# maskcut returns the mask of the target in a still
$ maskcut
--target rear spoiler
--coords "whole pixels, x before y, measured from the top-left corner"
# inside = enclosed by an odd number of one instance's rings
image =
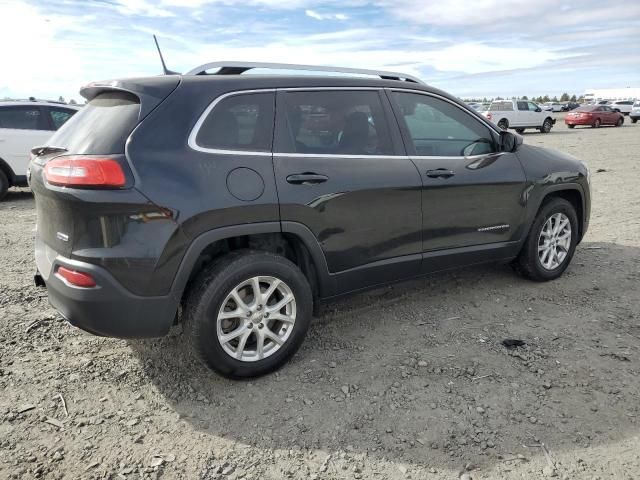
[[[88,102],[101,93],[112,91],[122,91],[135,95],[139,100],[141,105],[140,110],[140,119],[143,118],[155,108],[168,96],[176,89],[182,80],[179,75],[167,75],[156,77],[146,77],[92,82],[84,86],[80,89],[80,93]]]

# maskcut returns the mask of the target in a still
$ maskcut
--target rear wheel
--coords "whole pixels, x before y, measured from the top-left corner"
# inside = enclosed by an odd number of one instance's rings
[[[516,128],[515,131],[519,134],[520,134],[524,133],[525,129],[523,128]]]
[[[595,128],[600,128],[601,125],[601,121],[598,117],[593,124],[592,127]]]
[[[308,282],[298,267],[286,258],[265,252],[243,250],[234,252],[219,260],[201,274],[194,284],[196,288],[189,297],[186,308],[185,333],[196,355],[213,370],[228,378],[245,378],[263,375],[279,368],[297,351],[303,341],[309,326],[313,307],[312,293]]]
[[[568,128],[571,129],[575,128],[575,125],[570,125],[572,124],[568,125]]]
[[[560,198],[553,198],[542,206],[534,221],[519,257],[515,260],[514,265],[519,272],[528,278],[537,281],[548,281],[560,277],[570,262],[576,248],[578,233],[578,219],[574,208],[567,200]]]
[[[548,118],[547,117],[544,121],[542,126],[540,130],[543,133],[548,133],[551,131],[553,124],[553,123],[552,119]]]
[[[632,118],[631,120],[633,124],[637,123],[638,119],[636,118]]]
[[[622,126],[624,122],[624,118],[622,117],[620,117],[616,123],[615,126],[618,127]]]
[[[6,195],[8,191],[9,187],[9,182],[7,177],[5,173],[1,170],[0,171],[0,200],[4,198]]]
[[[497,125],[500,129],[505,130],[507,130],[509,126],[509,123],[507,119],[504,118],[500,120]]]

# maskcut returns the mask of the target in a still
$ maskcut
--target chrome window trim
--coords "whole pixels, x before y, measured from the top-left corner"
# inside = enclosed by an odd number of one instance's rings
[[[215,106],[223,100],[229,97],[244,94],[277,92],[282,91],[338,91],[343,90],[352,91],[356,90],[367,91],[382,91],[387,90],[421,94],[438,98],[447,102],[461,109],[471,117],[475,118],[461,106],[443,96],[422,90],[405,88],[371,87],[294,87],[274,88],[239,90],[225,93],[213,100],[203,112],[189,134],[188,141],[188,147],[199,152],[228,155],[271,156],[285,158],[297,157],[302,158],[313,158],[382,159],[421,159],[458,160],[462,159],[473,160],[491,155],[502,155],[506,152],[496,152],[468,157],[460,156],[378,155],[357,155],[298,153],[284,152],[218,149],[199,146],[195,141],[202,125]],[[497,128],[480,119],[476,118],[492,130],[498,134]]]

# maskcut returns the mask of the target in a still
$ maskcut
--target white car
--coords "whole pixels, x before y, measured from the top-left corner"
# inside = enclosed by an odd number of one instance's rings
[[[488,110],[482,113],[486,118],[490,120],[502,129],[514,129],[519,133],[523,133],[526,128],[530,128],[539,130],[543,133],[548,133],[555,123],[555,119],[551,118],[549,112],[543,111],[541,107],[535,103],[527,100],[501,100],[491,102]]]
[[[542,105],[542,109],[546,111],[559,112],[563,111],[562,110],[563,105],[561,103],[555,102],[546,102]]]
[[[29,161],[31,148],[45,143],[55,130],[59,128],[79,110],[78,106],[61,103],[35,100],[17,101],[0,101],[0,200],[4,197],[11,186],[27,186],[27,168]]]
[[[632,100],[621,100],[619,101],[612,101],[607,103],[612,109],[617,110],[624,115],[629,115],[635,102]]]
[[[637,122],[640,118],[640,100],[637,100],[633,105],[630,114],[630,118],[632,122],[633,123],[637,123]]]

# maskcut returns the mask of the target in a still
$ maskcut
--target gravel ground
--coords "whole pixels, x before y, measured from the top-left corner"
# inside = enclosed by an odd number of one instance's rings
[[[627,123],[621,128],[567,130],[561,119],[550,134],[526,133],[526,143],[560,149],[588,161],[593,171],[593,211],[590,230],[563,278],[545,285],[520,279],[506,266],[487,266],[413,281],[351,297],[328,306],[312,326],[302,350],[279,373],[249,382],[230,382],[211,373],[183,352],[179,326],[168,338],[145,342],[96,338],[68,325],[48,305],[45,292],[32,286],[34,203],[29,191],[13,191],[0,206],[0,478],[241,479],[321,478],[326,479],[534,479],[550,477],[573,479],[640,479],[640,199],[638,195],[640,126]],[[524,339],[528,346],[509,351],[500,344],[504,338]]]

